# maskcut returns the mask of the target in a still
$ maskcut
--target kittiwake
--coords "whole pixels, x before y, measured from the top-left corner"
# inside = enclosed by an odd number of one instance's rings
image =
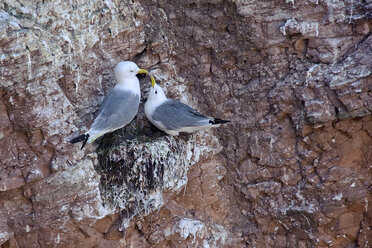
[[[70,143],[75,143],[83,141],[82,149],[87,142],[91,144],[94,140],[103,135],[123,127],[133,120],[138,111],[140,99],[140,88],[139,81],[135,74],[144,73],[148,73],[148,70],[140,69],[134,62],[128,61],[122,61],[117,64],[114,71],[115,78],[117,83],[108,93],[105,97],[103,102],[98,112],[98,114],[90,128],[87,132],[71,140]]]
[[[170,135],[177,135],[181,132],[186,132],[190,133],[202,129],[214,127],[218,127],[222,124],[230,121],[218,119],[201,114],[189,106],[176,100],[168,99],[163,90],[156,82],[153,76],[150,76],[152,85],[148,98],[145,104],[145,114],[149,121],[155,125],[156,127]]]

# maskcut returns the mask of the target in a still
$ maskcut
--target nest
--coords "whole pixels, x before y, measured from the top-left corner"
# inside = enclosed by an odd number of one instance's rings
[[[133,124],[127,127],[106,135],[98,141],[99,145],[97,149],[98,158],[99,162],[95,169],[100,175],[100,188],[104,201],[105,207],[111,208],[116,212],[121,212],[124,217],[123,222],[125,228],[129,223],[130,219],[137,214],[147,214],[159,208],[164,204],[162,194],[162,190],[167,189],[173,191],[177,191],[187,183],[187,172],[190,166],[187,156],[193,144],[192,135],[176,137],[169,136],[153,127],[145,127]]]

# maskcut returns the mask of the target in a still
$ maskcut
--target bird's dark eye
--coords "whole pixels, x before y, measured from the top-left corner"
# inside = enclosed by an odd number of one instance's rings
[[[155,94],[157,94],[157,91],[155,91]]]
[[[132,72],[134,72],[134,70],[129,71]]]

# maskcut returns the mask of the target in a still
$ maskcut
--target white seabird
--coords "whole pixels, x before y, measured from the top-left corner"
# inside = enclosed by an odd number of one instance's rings
[[[222,124],[230,121],[218,119],[201,114],[189,106],[176,100],[168,99],[163,90],[156,82],[153,76],[151,76],[151,80],[152,86],[147,100],[145,104],[145,113],[148,120],[156,126],[156,127],[170,135],[177,135],[181,132],[186,132],[190,133],[199,130],[207,128],[218,127]]]
[[[141,96],[139,81],[135,74],[144,73],[148,73],[148,70],[140,69],[134,62],[128,61],[123,61],[118,63],[114,70],[115,78],[117,83],[108,93],[105,97],[103,102],[98,112],[98,114],[90,128],[87,132],[71,140],[70,143],[84,142],[81,148],[83,148],[87,142],[91,143],[99,137],[105,134],[116,130],[123,127],[133,120],[138,111],[140,99],[140,94]]]

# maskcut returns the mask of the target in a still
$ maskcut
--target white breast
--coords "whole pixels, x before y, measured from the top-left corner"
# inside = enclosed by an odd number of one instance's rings
[[[151,100],[147,100],[144,107],[145,113],[146,116],[149,121],[153,124],[160,129],[164,131],[166,130],[165,128],[160,122],[153,120],[152,116],[156,108],[162,104],[163,102],[167,100],[167,99],[159,101],[157,98],[157,101]]]
[[[140,98],[141,94],[140,87],[138,78],[135,76],[131,78],[127,78],[124,80],[119,82],[114,86],[122,90],[133,92],[133,93],[138,95]]]

